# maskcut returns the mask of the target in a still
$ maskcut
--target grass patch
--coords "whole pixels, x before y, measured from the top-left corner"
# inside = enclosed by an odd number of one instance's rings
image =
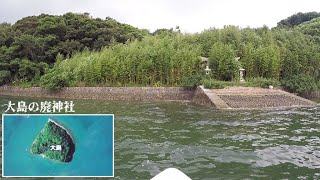
[[[227,81],[221,81],[213,79],[206,79],[202,81],[202,85],[203,84],[205,88],[210,89],[222,89],[226,87],[236,86],[251,87],[255,87],[268,88],[270,85],[275,87],[280,86],[280,82],[276,80],[272,79],[260,78],[252,78],[254,79],[249,79],[249,80],[245,82]]]

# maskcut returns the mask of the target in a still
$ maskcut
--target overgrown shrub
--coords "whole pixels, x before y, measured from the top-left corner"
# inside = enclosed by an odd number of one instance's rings
[[[228,83],[224,81],[220,81],[211,79],[210,80],[206,79],[204,81],[203,79],[203,84],[204,88],[211,89],[222,89],[226,87]]]
[[[260,87],[265,88],[269,87],[269,85],[275,86],[279,86],[280,84],[280,82],[274,79],[258,78],[252,78],[254,79],[249,79],[249,80],[245,82],[233,81],[220,81],[212,79],[206,79],[202,81],[205,88],[214,89],[219,89],[224,88],[228,86],[235,86],[254,87]]]
[[[287,80],[282,81],[282,85],[288,90],[292,92],[300,93],[304,93],[316,91],[320,89],[319,86],[319,82],[315,82],[317,81],[312,77],[307,75],[297,75]]]
[[[1,70],[0,73],[0,85],[6,84],[6,83],[10,81],[11,74],[10,71],[5,70]]]
[[[280,86],[280,82],[279,81],[275,79],[270,79],[264,78],[258,77],[260,78],[254,78],[248,79],[248,84],[251,86],[266,88],[270,86],[271,85],[275,87],[278,86]]]
[[[184,77],[182,80],[182,86],[191,87],[195,87],[201,85],[203,77],[202,75],[190,75],[192,76]]]
[[[41,77],[40,82],[40,86],[45,89],[52,90],[58,90],[64,87],[70,86],[72,83],[72,76],[70,73],[59,70],[53,69],[46,74]]]

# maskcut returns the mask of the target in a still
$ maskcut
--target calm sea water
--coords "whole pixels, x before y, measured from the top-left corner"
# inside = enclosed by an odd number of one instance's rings
[[[320,179],[320,107],[308,108],[296,108],[287,110],[257,111],[218,111],[197,105],[174,102],[111,102],[92,100],[75,100],[75,109],[77,113],[115,113],[115,179],[149,179],[168,167],[176,167],[193,179]],[[0,103],[5,104],[10,100],[41,101],[37,99],[2,97]],[[1,107],[3,112],[6,107]]]

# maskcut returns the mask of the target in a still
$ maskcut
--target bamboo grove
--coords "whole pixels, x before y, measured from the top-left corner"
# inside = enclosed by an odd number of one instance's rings
[[[80,53],[76,53],[72,58],[64,60],[56,65],[49,73],[42,77],[42,81],[57,79],[56,75],[64,74],[63,80],[66,82],[76,83],[73,85],[98,86],[132,86],[137,85],[146,86],[178,86],[185,77],[198,76],[200,72],[200,63],[199,54],[202,52],[200,46],[185,43],[183,35],[179,35],[171,37],[167,36],[163,37],[155,36],[150,36],[146,37],[141,41],[135,41],[124,44],[117,44],[111,47],[101,50],[101,52],[92,52],[85,50]]]

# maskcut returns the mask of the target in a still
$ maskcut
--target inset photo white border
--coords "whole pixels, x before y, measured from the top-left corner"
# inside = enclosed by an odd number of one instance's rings
[[[37,177],[83,177],[81,178],[88,177],[98,177],[96,178],[103,177],[114,177],[114,158],[115,160],[114,153],[114,114],[2,114],[2,177],[8,178],[13,177],[24,177],[28,178]],[[5,132],[4,124],[5,116],[53,116],[51,117],[58,116],[112,116],[112,130],[113,128],[112,137],[112,142],[113,148],[112,146],[113,151],[112,158],[112,176],[4,176],[4,166],[5,168],[4,159],[4,130]]]

